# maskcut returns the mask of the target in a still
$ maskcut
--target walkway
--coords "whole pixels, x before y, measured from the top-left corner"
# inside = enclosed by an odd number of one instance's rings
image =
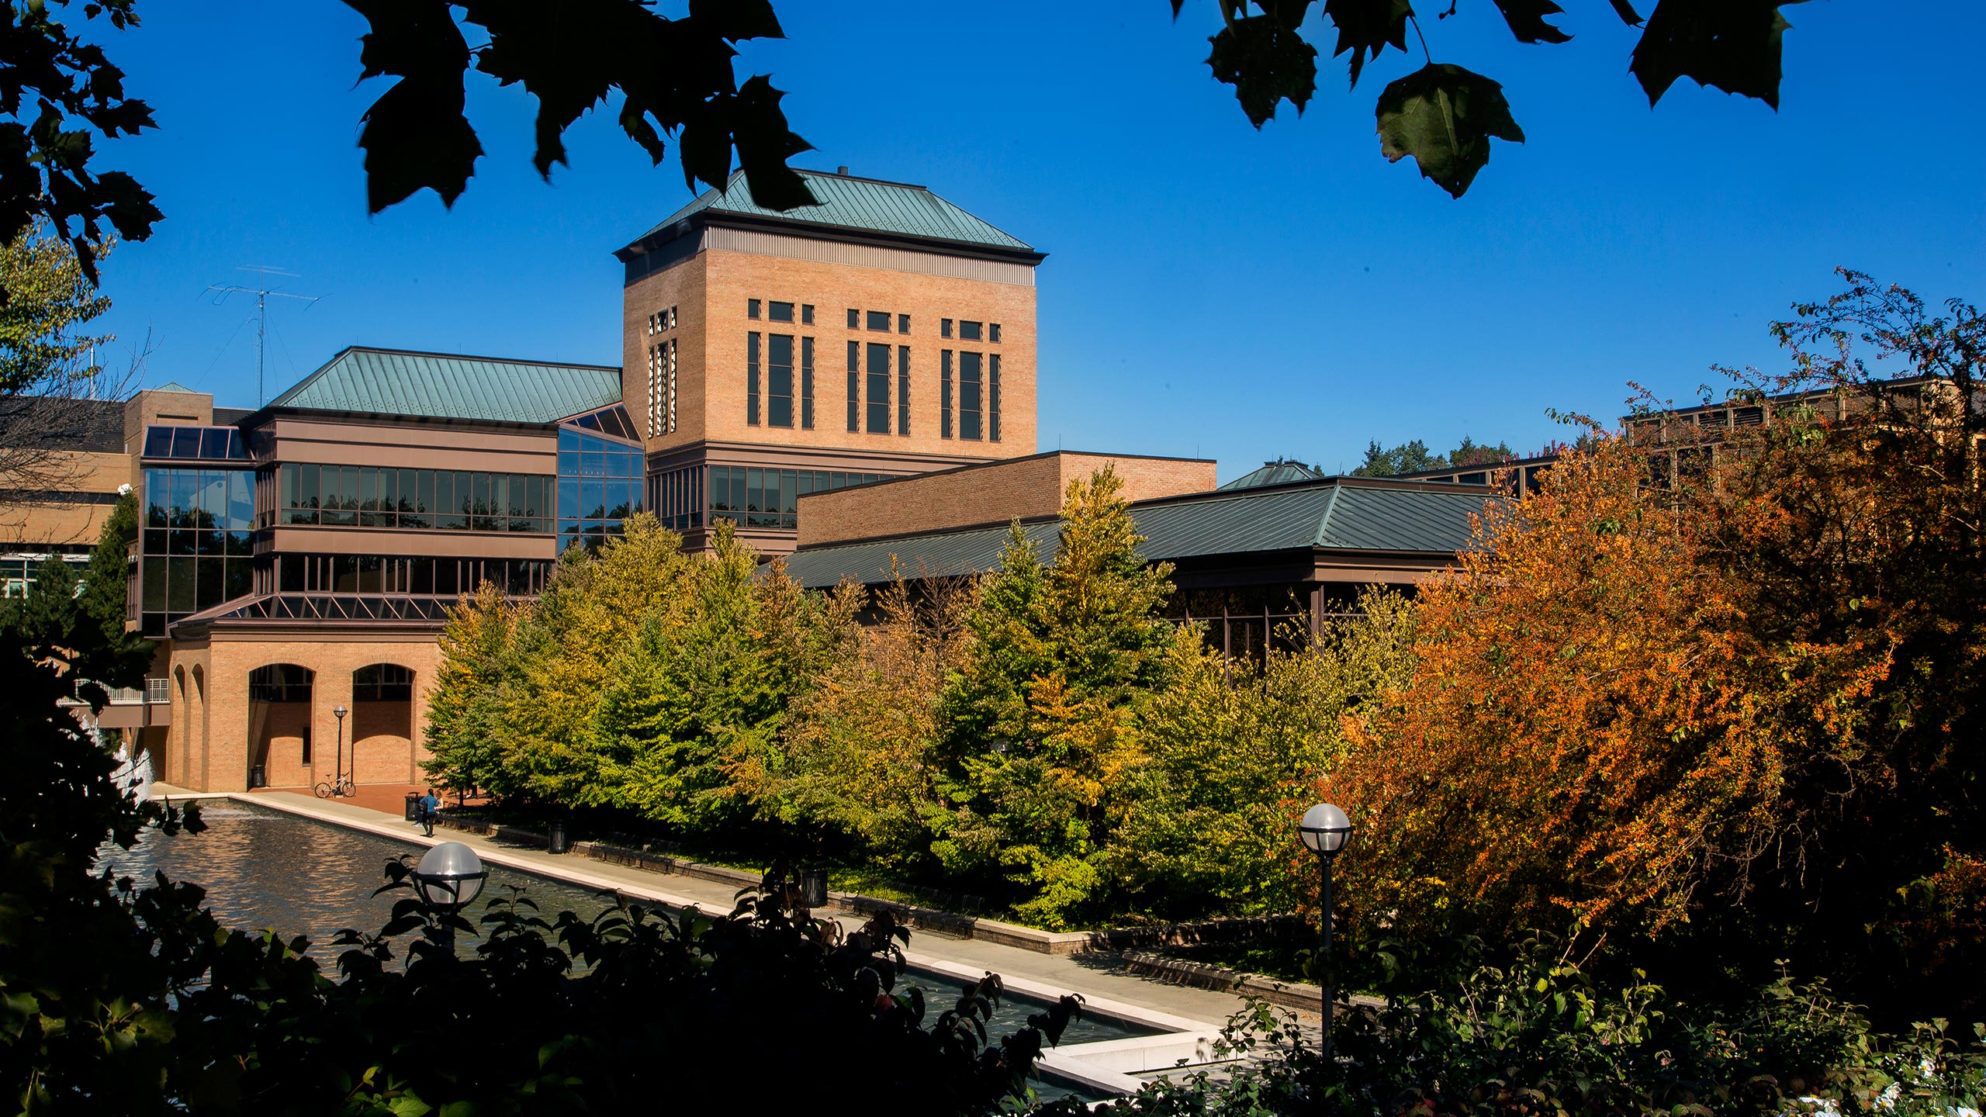
[[[914,931],[907,955],[912,963],[945,970],[998,973],[1012,986],[1029,992],[1076,993],[1099,1007],[1122,1006],[1138,1009],[1140,1015],[1161,1014],[1177,1018],[1180,1029],[1215,1030],[1245,1004],[1237,995],[1165,983],[1112,970],[1104,964],[1068,956],[1052,956],[980,940],[956,939],[922,929]],[[398,798],[384,811],[344,800],[321,800],[291,791],[258,791],[252,800],[261,805],[421,846],[451,840],[468,844],[490,863],[680,908],[694,906],[713,914],[729,913],[735,903],[733,886],[680,875],[666,875],[569,855],[555,855],[457,831],[441,831],[433,838],[424,838],[415,826],[404,821]]]

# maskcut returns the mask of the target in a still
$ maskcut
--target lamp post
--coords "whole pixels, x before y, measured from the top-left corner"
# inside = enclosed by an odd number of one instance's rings
[[[347,706],[339,704],[334,707],[333,713],[336,719],[337,730],[336,743],[334,754],[334,773],[332,784],[334,795],[344,795],[343,763],[342,752],[342,723],[348,712]]]
[[[1348,839],[1353,828],[1346,814],[1334,804],[1320,803],[1308,808],[1297,826],[1298,835],[1304,846],[1318,856],[1321,872],[1321,949],[1318,969],[1323,1016],[1322,1053],[1327,1064],[1331,1053],[1332,991],[1329,983],[1332,936],[1332,861]]]
[[[477,898],[489,874],[473,849],[461,842],[444,842],[431,847],[423,856],[411,875],[417,895],[428,909],[445,917],[456,916]],[[451,956],[455,950],[454,927],[448,918],[444,918],[445,941]]]

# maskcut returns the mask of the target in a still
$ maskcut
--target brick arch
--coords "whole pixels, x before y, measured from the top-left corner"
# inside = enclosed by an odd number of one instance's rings
[[[354,780],[362,785],[411,783],[417,778],[414,723],[414,702],[419,672],[412,666],[385,658],[353,669],[350,735]]]
[[[314,739],[313,724],[321,672],[289,659],[277,659],[243,670],[241,677],[247,682],[246,731],[248,772],[241,775],[252,780],[255,768],[261,768],[265,787],[307,787],[317,780],[316,769],[328,759],[316,755],[322,743]],[[303,674],[302,680],[285,673],[271,673],[271,668],[291,668]]]

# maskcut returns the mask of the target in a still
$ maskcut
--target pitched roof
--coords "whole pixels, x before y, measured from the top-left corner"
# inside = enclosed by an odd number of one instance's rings
[[[621,391],[619,368],[354,347],[349,347],[273,400],[268,407],[413,417],[543,424],[619,402]]]
[[[1438,555],[1466,550],[1472,543],[1471,520],[1493,496],[1479,487],[1396,484],[1333,478],[1318,483],[1173,498],[1133,505],[1131,511],[1137,530],[1147,538],[1138,550],[1149,562],[1310,549]],[[788,573],[806,587],[829,587],[847,576],[871,584],[888,580],[893,557],[909,577],[945,577],[993,570],[1011,528],[997,525],[956,531],[870,540],[801,550],[786,558]],[[1053,558],[1059,543],[1060,521],[1050,517],[1021,525],[1045,561]]]
[[[1320,470],[1296,460],[1278,459],[1265,463],[1262,467],[1218,487],[1222,491],[1231,491],[1325,479],[1327,475]]]
[[[1032,247],[922,186],[804,170],[799,172],[819,204],[782,212],[758,206],[752,199],[743,171],[734,172],[723,190],[710,189],[635,240],[636,245],[668,229],[676,223],[701,213],[733,215],[800,225],[951,243],[976,247],[1032,253]]]

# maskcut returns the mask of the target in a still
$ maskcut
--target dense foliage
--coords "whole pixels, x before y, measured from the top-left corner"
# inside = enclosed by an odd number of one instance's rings
[[[722,529],[712,556],[683,556],[677,538],[644,519],[593,556],[574,551],[537,604],[513,606],[491,592],[463,602],[443,639],[447,657],[431,707],[429,738],[440,780],[542,805],[606,809],[633,816],[693,845],[731,844],[778,852],[842,853],[915,881],[973,895],[1046,927],[1123,913],[1267,913],[1286,909],[1298,893],[1301,867],[1283,854],[1288,806],[1310,793],[1340,750],[1339,715],[1377,693],[1379,676],[1397,669],[1406,612],[1398,600],[1375,596],[1371,615],[1310,652],[1272,655],[1264,675],[1224,662],[1192,632],[1164,620],[1169,572],[1144,564],[1118,478],[1109,471],[1071,485],[1054,560],[1046,562],[1017,530],[994,573],[976,583],[900,584],[879,596],[876,624],[856,626],[857,594],[803,595],[775,564],[755,577],[750,554]],[[1206,795],[1210,773],[1228,790]]]
[[[1753,974],[1782,956],[1894,1011],[1981,1013],[1985,904],[1981,660],[1986,654],[1986,490],[1979,484],[1982,414],[1977,401],[1986,323],[1969,305],[1935,317],[1910,295],[1850,276],[1848,290],[1777,328],[1793,352],[1786,377],[1741,379],[1737,405],[1772,403],[1772,421],[1708,434],[1651,412],[1629,437],[1562,457],[1538,497],[1491,511],[1458,576],[1431,585],[1418,602],[1413,678],[1359,721],[1347,763],[1333,774],[1332,792],[1357,808],[1362,837],[1351,891],[1368,913],[1438,926],[1580,925],[1585,941],[1646,941],[1691,965],[1705,954]]]

